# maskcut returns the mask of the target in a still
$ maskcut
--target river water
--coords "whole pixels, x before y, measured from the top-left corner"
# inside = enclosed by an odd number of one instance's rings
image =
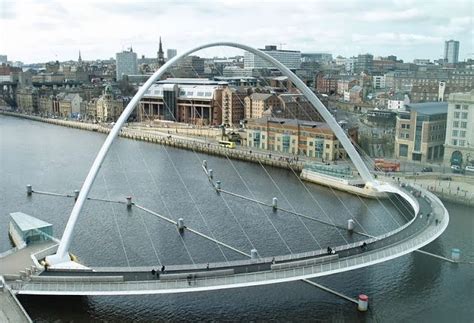
[[[246,252],[255,247],[262,256],[299,252],[343,244],[361,238],[310,220],[297,218],[283,212],[273,213],[270,209],[226,195],[216,195],[201,168],[201,161],[205,158],[224,189],[271,203],[272,196],[278,197],[279,205],[326,221],[344,225],[350,217],[356,220],[356,229],[374,234],[380,234],[393,229],[406,218],[400,207],[390,201],[367,200],[344,193],[302,182],[290,171],[203,155],[168,147],[118,138],[106,159],[90,193],[91,197],[125,201],[124,197],[130,195],[137,203],[173,219],[184,218],[187,225]],[[22,303],[35,321],[77,321],[100,320],[110,321],[201,320],[251,320],[390,321],[442,322],[447,321],[471,322],[474,316],[474,267],[467,264],[454,265],[418,253],[414,253],[388,262],[350,272],[316,279],[320,283],[353,297],[362,292],[370,296],[370,312],[363,314],[357,312],[355,305],[301,282],[191,294],[109,297],[20,297]],[[70,194],[80,186],[105,136],[99,134],[0,115],[0,252],[11,248],[7,233],[10,212],[20,211],[35,216],[53,224],[56,237],[60,237],[73,205],[73,199],[41,195],[25,196],[25,184],[32,184],[35,190]],[[83,263],[93,266],[133,266],[196,263],[241,259],[240,254],[219,248],[215,244],[196,236],[186,233],[181,237],[173,226],[137,209],[128,212],[123,204],[87,201],[74,232],[71,250]],[[446,203],[451,216],[450,224],[445,234],[424,249],[438,254],[449,255],[452,247],[461,248],[463,259],[474,260],[474,211],[467,207]]]

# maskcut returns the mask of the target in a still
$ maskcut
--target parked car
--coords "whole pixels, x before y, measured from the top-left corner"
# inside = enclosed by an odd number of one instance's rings
[[[444,180],[451,181],[452,179],[452,177],[448,175],[442,175],[437,178],[440,180]]]
[[[422,172],[433,172],[433,168],[431,167],[424,167],[422,170]]]
[[[461,167],[458,165],[452,165],[451,168],[452,172],[455,173],[461,173]]]
[[[472,173],[470,172],[474,173],[474,166],[466,166],[465,168],[465,172],[467,172]]]

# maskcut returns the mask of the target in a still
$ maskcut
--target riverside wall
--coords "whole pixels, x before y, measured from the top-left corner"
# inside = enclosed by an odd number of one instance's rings
[[[250,162],[263,164],[263,165],[293,170],[299,174],[303,168],[304,162],[288,158],[283,158],[280,156],[276,156],[271,153],[264,153],[256,151],[224,148],[215,143],[206,143],[190,140],[175,138],[171,135],[161,135],[135,129],[122,128],[119,136],[125,138],[169,146],[201,153]],[[93,124],[75,121],[47,118],[12,112],[4,111],[0,111],[0,114],[12,116],[51,124],[79,129],[107,134],[111,131],[111,128],[105,127],[98,124]]]

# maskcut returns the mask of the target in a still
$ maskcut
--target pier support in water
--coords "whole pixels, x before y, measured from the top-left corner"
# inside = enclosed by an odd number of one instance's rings
[[[216,181],[216,183],[215,187],[217,191],[221,190],[221,181]]]
[[[368,307],[368,296],[364,294],[360,294],[358,298],[358,310],[363,312],[367,311]]]
[[[184,221],[184,219],[183,218],[179,218],[177,222],[177,225],[179,232],[183,232],[185,228]]]
[[[33,191],[32,189],[32,185],[28,184],[27,186],[26,184],[26,189],[28,197],[29,196],[31,196]]]
[[[127,196],[126,198],[127,202],[127,208],[130,209],[131,209],[132,205],[132,198],[131,196]]]
[[[354,220],[350,219],[349,219],[347,223],[347,228],[349,232],[353,232],[354,228]]]
[[[451,258],[453,261],[454,262],[459,262],[461,254],[461,250],[457,248],[453,248],[451,251]]]
[[[80,191],[78,190],[74,190],[74,197],[75,201],[77,201]]]
[[[278,199],[275,197],[273,197],[272,201],[272,205],[273,211],[276,211],[278,207]]]
[[[251,249],[251,259],[258,259],[258,253],[257,249]]]

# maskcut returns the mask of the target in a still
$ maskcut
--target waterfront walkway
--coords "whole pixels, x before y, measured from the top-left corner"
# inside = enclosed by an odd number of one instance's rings
[[[24,271],[26,268],[30,268],[36,265],[31,257],[31,255],[36,253],[40,251],[51,247],[55,245],[56,243],[52,241],[43,242],[32,244],[22,249],[13,252],[5,256],[0,258],[0,275],[19,275],[20,271]]]

